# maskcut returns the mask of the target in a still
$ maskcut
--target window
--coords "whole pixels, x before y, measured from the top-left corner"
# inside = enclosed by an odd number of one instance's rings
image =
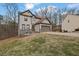
[[[25,30],[25,24],[22,24],[22,30]]]
[[[30,30],[30,25],[28,23],[26,26],[27,30]]]
[[[30,25],[28,24],[25,26],[28,28],[30,28]]]
[[[68,19],[68,24],[70,22]]]
[[[27,26],[30,26],[28,23]]]
[[[24,17],[24,21],[27,21],[27,19],[28,18]]]

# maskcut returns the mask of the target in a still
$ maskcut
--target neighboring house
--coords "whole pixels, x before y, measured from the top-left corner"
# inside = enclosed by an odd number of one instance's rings
[[[19,13],[19,17],[18,15],[19,19],[18,17],[19,22],[18,33],[18,35],[22,35],[33,32],[42,32],[46,31],[44,32],[51,31],[52,31],[52,25],[50,21],[45,18],[41,17],[38,17],[33,14],[30,10],[29,10]]]
[[[8,24],[9,21],[12,21],[9,19],[10,18],[4,15],[2,16],[1,14],[0,17],[0,24],[5,25],[3,24]]]
[[[71,32],[79,30],[79,15],[67,15],[63,21],[62,22],[62,32]]]

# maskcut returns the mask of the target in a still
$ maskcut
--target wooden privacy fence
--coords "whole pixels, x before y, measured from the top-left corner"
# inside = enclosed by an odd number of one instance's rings
[[[0,40],[3,39],[10,37],[16,36],[18,33],[18,25],[14,25],[16,26],[10,24],[8,25],[4,24],[0,24]]]

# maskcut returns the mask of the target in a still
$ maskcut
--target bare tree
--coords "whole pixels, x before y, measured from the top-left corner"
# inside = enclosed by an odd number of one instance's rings
[[[72,8],[67,10],[68,14],[75,14],[76,8]]]
[[[18,5],[14,3],[8,3],[4,4],[5,9],[6,13],[6,14],[10,20],[14,20],[16,23],[16,20],[18,12]]]
[[[58,22],[57,17],[57,9],[51,6],[47,8],[41,8],[36,12],[35,13],[36,15],[47,19],[52,25],[52,29],[53,29],[53,25],[57,25],[57,20]]]
[[[40,8],[40,10],[34,13],[37,14],[35,15],[45,18],[51,22],[53,22],[53,18],[54,12],[52,9],[52,7],[50,8]]]
[[[5,3],[3,6],[5,7],[6,15],[6,19],[9,24],[10,21],[14,23],[11,24],[14,24],[14,33],[16,30],[16,23],[18,15],[18,4],[12,3]]]

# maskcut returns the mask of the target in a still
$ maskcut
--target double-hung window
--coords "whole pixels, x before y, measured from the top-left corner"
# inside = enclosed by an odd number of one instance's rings
[[[25,30],[25,24],[22,24],[22,30]]]

